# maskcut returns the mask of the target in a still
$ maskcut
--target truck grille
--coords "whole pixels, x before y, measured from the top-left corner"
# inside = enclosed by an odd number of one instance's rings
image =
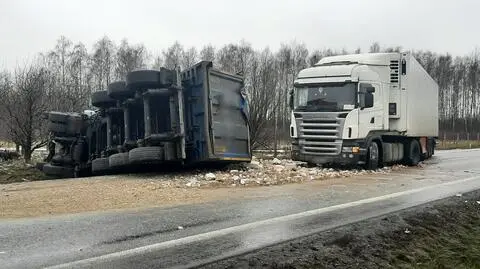
[[[340,154],[342,142],[342,135],[344,118],[339,118],[337,113],[321,113],[321,116],[316,113],[300,113],[297,118],[298,134],[300,153],[314,155],[335,155]]]

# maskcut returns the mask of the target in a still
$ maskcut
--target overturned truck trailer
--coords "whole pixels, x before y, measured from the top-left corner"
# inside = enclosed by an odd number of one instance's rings
[[[96,111],[86,111],[82,113],[48,112],[48,127],[52,137],[49,147],[49,155],[43,169],[46,174],[64,177],[110,173],[127,169],[133,165],[153,164],[166,165],[171,162],[185,164],[248,162],[251,158],[248,118],[248,107],[243,92],[244,86],[242,77],[214,70],[212,62],[203,61],[182,72],[162,68],[161,70],[139,70],[128,73],[125,80],[111,83],[107,89],[93,93],[91,99]]]

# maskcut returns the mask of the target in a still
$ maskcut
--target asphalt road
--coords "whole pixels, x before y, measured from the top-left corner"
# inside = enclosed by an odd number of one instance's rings
[[[480,150],[441,151],[423,168],[408,168],[388,174],[372,175],[344,180],[345,184],[322,184],[308,183],[248,189],[258,195],[250,195],[244,200],[226,200],[205,204],[186,205],[177,207],[84,214],[44,218],[0,221],[0,268],[153,268],[190,267],[237,255],[280,242],[347,224],[462,193],[480,189]]]

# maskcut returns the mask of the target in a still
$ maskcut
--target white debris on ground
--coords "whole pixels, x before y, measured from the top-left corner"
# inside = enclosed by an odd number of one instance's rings
[[[307,167],[306,163],[293,161],[288,159],[277,159],[265,160],[254,158],[251,163],[233,165],[223,170],[211,171],[200,170],[170,174],[159,176],[152,176],[152,180],[156,181],[160,188],[169,186],[182,187],[190,187],[194,188],[208,186],[229,186],[233,187],[244,186],[266,186],[309,181],[346,177],[368,174],[385,174],[406,167],[399,164],[391,167],[386,167],[373,171],[350,169],[339,169],[315,167]],[[159,181],[155,180],[157,177],[161,177]]]
[[[212,173],[208,173],[205,175],[205,179],[208,180],[214,180],[216,179],[216,175]]]

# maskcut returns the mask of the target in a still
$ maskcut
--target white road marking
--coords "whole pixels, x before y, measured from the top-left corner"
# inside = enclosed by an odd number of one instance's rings
[[[172,240],[135,248],[89,258],[48,267],[45,269],[51,269],[70,268],[78,266],[85,266],[97,262],[102,262],[114,260],[120,258],[135,256],[140,254],[164,249],[189,243],[193,243],[212,238],[227,235],[232,233],[256,228],[260,226],[275,224],[275,223],[288,221],[316,215],[333,211],[389,199],[437,188],[444,186],[448,186],[476,180],[480,180],[480,176],[476,176],[460,180],[443,183],[405,191],[385,195],[327,207],[302,212],[268,219],[249,223],[204,233],[194,235]]]
[[[0,254],[6,254],[6,252],[4,251],[0,251]]]

